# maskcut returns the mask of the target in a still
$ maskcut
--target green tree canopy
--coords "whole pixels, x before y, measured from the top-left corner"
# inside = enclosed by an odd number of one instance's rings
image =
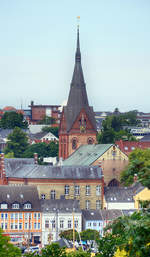
[[[3,232],[0,228],[0,257],[21,257],[21,253],[20,249],[14,246],[13,244],[9,243],[9,237],[3,235]]]
[[[28,139],[26,133],[23,132],[19,127],[15,127],[12,133],[10,134],[9,134],[8,138],[8,142],[6,148],[4,149],[4,153],[8,154],[9,153],[14,153],[14,157],[19,158],[20,158],[24,155],[23,154],[27,148],[29,144],[28,143]]]
[[[56,123],[56,119],[52,117],[49,117],[45,115],[42,120],[41,120],[37,123],[40,124],[51,125]]]
[[[81,238],[83,241],[92,240],[98,240],[100,237],[99,232],[97,230],[87,229],[88,230],[83,230],[80,234]]]
[[[6,129],[14,129],[15,127],[26,128],[28,127],[28,125],[27,121],[24,121],[23,116],[21,113],[17,113],[13,111],[11,112],[5,112],[0,121],[0,127]]]
[[[34,157],[34,153],[37,153],[39,158],[42,157],[40,158],[47,157],[54,157],[58,156],[58,152],[59,144],[56,142],[53,141],[49,143],[48,144],[44,142],[39,143],[30,145],[28,146],[23,155],[24,158],[32,158]]]
[[[59,235],[61,238],[64,238],[68,240],[73,240],[73,231],[71,228],[70,230],[66,230],[61,232]],[[75,240],[79,241],[79,235],[77,231],[75,231]]]
[[[134,175],[137,174],[138,178],[138,179],[142,184],[150,189],[150,149],[143,149],[145,150],[140,149],[136,149],[130,153],[129,156],[129,163],[125,170],[121,173],[121,182],[126,186],[127,186],[131,185],[134,181]]]
[[[57,137],[59,137],[58,133],[59,129],[59,127],[52,127],[46,126],[42,128],[42,131],[45,132],[50,132]]]

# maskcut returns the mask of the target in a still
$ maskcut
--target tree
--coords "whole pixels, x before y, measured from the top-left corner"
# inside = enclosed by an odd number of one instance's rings
[[[114,257],[115,252],[117,251],[117,247],[119,246],[120,240],[119,238],[112,235],[111,233],[107,233],[106,235],[99,240],[97,241],[98,245],[98,251],[99,253],[95,256],[100,257]]]
[[[15,127],[26,128],[28,127],[28,125],[27,121],[24,121],[23,115],[21,113],[17,113],[12,111],[13,112],[5,112],[0,121],[0,127],[4,129],[14,129]]]
[[[21,250],[13,245],[14,244],[9,243],[9,239],[10,241],[9,237],[3,235],[3,233],[1,229],[0,230],[0,256],[3,257],[21,257]]]
[[[42,249],[42,257],[67,257],[67,256],[65,248],[62,248],[58,245],[60,244],[55,243],[51,243],[53,244],[47,246],[46,248]]]
[[[56,119],[52,117],[49,117],[45,115],[42,120],[41,120],[37,123],[40,124],[51,125],[56,123]]]
[[[66,230],[61,232],[59,235],[61,238],[64,238],[68,240],[73,240],[73,231],[71,228],[70,230]],[[77,231],[75,229],[75,240],[79,241],[79,235]]]
[[[142,184],[150,189],[150,149],[143,149],[145,150],[140,149],[136,149],[130,153],[129,156],[129,163],[125,170],[121,173],[121,182],[126,186],[127,186],[131,185],[134,181],[134,175],[137,174],[138,178],[138,179]]]
[[[14,157],[19,158],[20,158],[24,155],[23,154],[27,148],[29,144],[28,143],[28,139],[26,133],[23,132],[19,127],[15,127],[12,133],[10,134],[9,134],[8,138],[8,142],[6,148],[5,147],[4,151],[6,154],[10,153],[14,153]]]
[[[59,127],[52,127],[46,126],[42,128],[42,131],[45,132],[50,132],[57,137],[59,137],[58,133],[59,129]]]
[[[99,232],[97,230],[87,229],[88,230],[83,230],[80,234],[81,238],[83,241],[92,240],[98,240],[100,237]]]
[[[44,142],[39,143],[31,145],[28,146],[23,155],[24,158],[32,158],[34,157],[34,153],[37,153],[39,158],[48,157],[54,157],[58,156],[58,152],[59,144],[56,142],[53,141],[49,143],[48,144]]]

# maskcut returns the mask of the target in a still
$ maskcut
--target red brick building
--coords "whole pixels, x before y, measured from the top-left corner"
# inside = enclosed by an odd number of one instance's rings
[[[59,108],[62,106],[58,105],[35,105],[33,101],[31,101],[31,105],[28,106],[31,108],[31,122],[32,124],[36,124],[44,118],[45,116],[54,118],[56,120],[56,124],[53,124],[53,126],[59,126],[59,124],[60,116],[61,116]]]
[[[86,89],[81,63],[81,57],[79,39],[79,29],[78,27],[77,36],[77,46],[75,58],[75,65],[71,85],[67,105],[63,109],[61,118],[60,122],[59,139],[59,159],[61,156],[64,160],[77,149],[80,145],[89,144],[96,144],[96,135],[97,133],[95,116],[93,110],[93,108],[89,106]]]
[[[150,148],[150,141],[148,142],[149,141],[145,142],[139,142],[131,141],[127,141],[119,140],[121,141],[116,141],[115,144],[120,148],[122,152],[126,153],[128,155],[135,149],[137,148],[144,149]]]

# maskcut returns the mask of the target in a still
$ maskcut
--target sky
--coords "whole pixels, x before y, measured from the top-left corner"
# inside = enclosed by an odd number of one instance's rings
[[[76,45],[77,16],[80,16],[80,43],[84,76],[90,105],[93,106],[95,111],[112,111],[117,107],[121,111],[137,110],[145,112],[150,112],[149,100],[150,96],[150,0],[145,0],[36,0],[0,0],[0,108],[7,106],[13,106],[17,108],[27,108],[32,99],[35,104],[50,104],[48,105],[62,104],[68,97],[74,66],[74,60]]]

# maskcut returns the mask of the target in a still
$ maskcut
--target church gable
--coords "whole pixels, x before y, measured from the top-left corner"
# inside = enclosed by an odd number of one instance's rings
[[[64,113],[64,109],[63,109],[61,117],[59,131],[59,135],[66,132],[66,121]]]
[[[91,134],[91,130],[93,133],[93,129],[94,129],[90,120],[84,108],[82,108],[80,112],[76,118],[76,119],[72,126],[70,130],[70,133],[74,131],[81,133],[86,133],[90,132]]]

